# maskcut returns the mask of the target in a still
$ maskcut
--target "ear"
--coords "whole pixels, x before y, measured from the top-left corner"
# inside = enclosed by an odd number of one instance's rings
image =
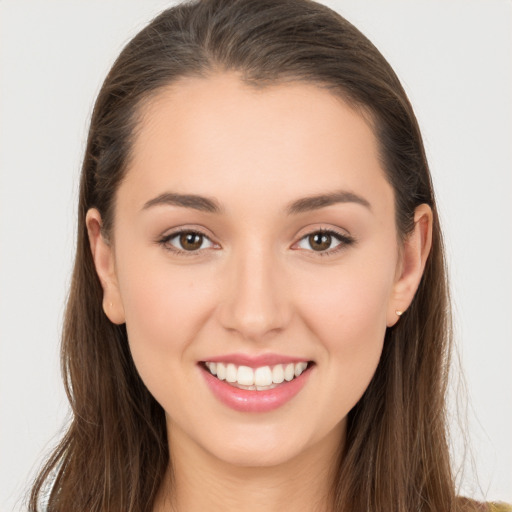
[[[101,232],[102,222],[101,215],[97,209],[93,208],[88,210],[86,217],[86,223],[91,251],[97,274],[101,283],[103,290],[103,309],[107,317],[115,324],[121,324],[125,322],[125,315],[119,290],[117,277],[115,269],[115,261],[113,249],[111,245],[103,236]]]
[[[432,241],[432,231],[433,217],[431,208],[426,203],[416,207],[414,219],[414,229],[407,237],[401,249],[401,258],[398,269],[397,278],[394,284],[393,289],[392,297],[389,304],[387,315],[387,326],[391,328],[398,320],[400,315],[408,308],[412,301],[419,285],[431,247]]]

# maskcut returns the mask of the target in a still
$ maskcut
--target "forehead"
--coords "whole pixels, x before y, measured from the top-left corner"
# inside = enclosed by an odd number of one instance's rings
[[[132,188],[142,202],[168,189],[180,193],[192,193],[230,197],[244,195],[255,197],[258,192],[266,191],[268,204],[278,196],[284,200],[307,194],[321,193],[334,188],[355,192],[362,191],[378,196],[387,185],[380,163],[377,142],[368,119],[328,90],[309,83],[295,82],[256,88],[243,83],[237,75],[224,73],[204,78],[184,79],[160,91],[142,107],[140,122],[137,129],[126,179],[121,187]]]

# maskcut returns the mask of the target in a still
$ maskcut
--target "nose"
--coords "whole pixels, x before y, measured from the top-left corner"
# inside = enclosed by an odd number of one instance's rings
[[[245,340],[256,341],[262,341],[286,328],[292,315],[292,309],[286,281],[285,273],[269,250],[265,251],[260,248],[259,250],[244,250],[230,258],[227,279],[223,280],[224,298],[220,307],[220,321],[225,329],[238,335]]]

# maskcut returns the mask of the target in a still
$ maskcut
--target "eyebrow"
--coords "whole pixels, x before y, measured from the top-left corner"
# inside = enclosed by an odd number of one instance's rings
[[[330,193],[317,195],[303,198],[296,200],[289,204],[286,209],[287,215],[292,215],[320,209],[334,204],[343,203],[355,203],[363,206],[367,208],[371,211],[371,205],[366,199],[352,192],[340,190]]]
[[[211,213],[221,213],[223,210],[218,202],[214,199],[192,194],[182,194],[166,192],[146,202],[142,209],[145,210],[152,207],[160,205],[168,205],[184,207]]]
[[[290,203],[285,210],[288,215],[294,215],[323,208],[340,203],[354,203],[359,204],[371,210],[371,205],[366,199],[354,193],[346,191],[336,191],[334,192],[301,198]],[[215,199],[193,194],[182,194],[166,192],[146,202],[142,209],[145,210],[155,206],[164,205],[178,206],[193,209],[210,213],[221,213],[224,211],[219,202]]]

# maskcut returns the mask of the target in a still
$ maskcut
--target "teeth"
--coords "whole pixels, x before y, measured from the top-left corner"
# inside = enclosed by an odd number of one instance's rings
[[[254,381],[256,386],[269,386],[272,382],[272,372],[269,366],[262,367],[256,368]]]
[[[302,362],[295,365],[294,372],[295,377],[297,377],[301,375],[306,368],[308,363]]]
[[[246,386],[250,386],[254,385],[254,372],[252,368],[245,366],[241,366],[238,368],[237,379],[238,384]]]
[[[294,378],[295,374],[295,366],[293,363],[289,363],[284,370],[284,377],[286,381],[290,381]]]
[[[282,383],[284,380],[284,372],[283,365],[280,364],[273,367],[272,372],[272,381],[277,384]]]
[[[247,366],[237,366],[231,363],[222,363],[206,362],[205,365],[212,375],[216,375],[220,380],[224,380],[242,389],[259,390],[264,390],[271,389],[286,380],[288,382],[301,375],[308,366],[308,362],[291,363],[283,365],[279,364],[272,367],[268,366],[259,367],[254,369]]]
[[[228,364],[226,370],[226,381],[232,383],[237,381],[237,369],[235,365],[233,364]]]
[[[217,369],[216,367],[217,373],[217,377],[221,380],[225,380],[226,378],[226,366],[222,363],[217,363]]]

